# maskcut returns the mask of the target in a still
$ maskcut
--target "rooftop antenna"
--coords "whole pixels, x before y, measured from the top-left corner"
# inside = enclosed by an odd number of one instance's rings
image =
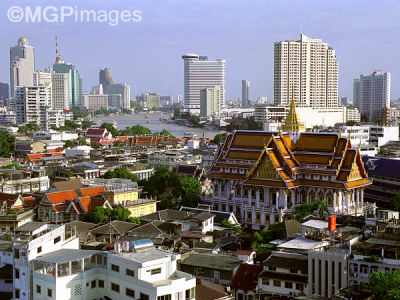
[[[56,63],[59,63],[60,61],[60,55],[58,49],[58,38],[59,37],[55,36],[56,46]]]
[[[301,30],[301,36],[303,33],[303,29],[301,24],[300,32]]]

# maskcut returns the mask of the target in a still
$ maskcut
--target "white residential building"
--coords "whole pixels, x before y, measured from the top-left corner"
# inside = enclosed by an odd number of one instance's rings
[[[346,107],[346,122],[350,121],[359,122],[361,121],[361,115],[358,109],[359,108],[354,108]]]
[[[11,47],[10,50],[10,95],[11,99],[14,96],[15,88],[19,86],[33,86],[33,74],[35,70],[35,61],[34,48],[28,45],[27,38],[21,37],[18,41],[17,46]]]
[[[48,87],[44,86],[32,86],[28,87],[18,87],[15,89],[14,106],[15,104],[16,120],[17,124],[32,123],[37,123],[41,129],[47,130],[47,125],[46,112],[51,106],[51,97],[49,93]]]
[[[61,127],[65,125],[65,117],[63,111],[64,110],[56,110],[46,109],[46,130],[48,130],[55,126],[56,127]]]
[[[53,72],[49,70],[44,70],[46,71],[37,71],[33,73],[33,86],[44,86],[48,87],[49,93],[49,94],[52,98],[52,84],[53,78],[52,80],[53,74]]]
[[[200,114],[200,90],[203,88],[213,87],[218,84],[221,88],[220,105],[221,108],[225,106],[225,73],[226,67],[224,59],[212,60],[208,60],[208,56],[200,56],[196,54],[186,54],[181,57],[184,61],[184,96],[185,110],[195,114]]]
[[[87,109],[96,111],[102,109],[108,109],[108,105],[109,99],[108,95],[102,94],[91,94],[85,93],[83,96],[83,106]]]
[[[69,228],[69,225],[58,226],[39,222],[30,222],[18,227],[14,231],[15,236],[11,244],[10,251],[0,251],[0,262],[13,265],[13,300],[25,300],[34,299],[33,295],[31,270],[32,261],[39,256],[64,248],[75,249],[79,249],[79,241],[73,228]],[[45,298],[48,299],[57,299],[55,298]]]
[[[271,106],[264,104],[259,104],[255,105],[255,112],[254,110],[255,121],[260,122],[278,121],[281,120],[285,119],[287,114],[289,111],[289,106]]]
[[[177,262],[181,255],[157,249],[153,245],[150,239],[145,239],[132,242],[115,243],[115,251],[111,252],[92,250],[74,250],[64,249],[43,255],[35,260],[33,275],[33,299],[55,299],[59,300],[76,299],[92,299],[108,297],[112,299],[128,300],[133,299],[162,300],[195,299],[196,278],[191,275],[177,270]]]
[[[53,86],[52,95],[52,108],[55,109],[68,109],[70,108],[70,104],[69,102],[71,97],[72,89],[71,91],[70,78],[70,73],[53,73],[52,76],[52,88]]]
[[[399,126],[381,126],[363,125],[358,126],[341,126],[342,135],[346,136],[350,136],[350,139],[353,146],[363,145],[367,145],[369,144],[378,147],[385,145],[388,141],[399,141]]]
[[[353,86],[353,94],[356,94],[358,89],[359,89],[359,98],[358,107],[362,116],[364,116],[368,121],[378,120],[382,119],[383,108],[390,107],[390,91],[391,77],[390,73],[384,73],[381,71],[375,71],[370,75],[360,75],[359,83],[359,87],[358,87],[356,83]]]
[[[202,117],[209,118],[213,116],[219,116],[220,114],[220,108],[221,100],[220,102],[221,92],[221,88],[218,84],[217,86],[206,88],[200,90],[200,116]]]
[[[326,43],[323,43],[321,39],[313,39],[301,34],[299,40],[293,40],[277,42],[274,45],[274,103],[277,105],[289,105],[293,94],[296,104],[300,106],[309,106],[317,108],[334,107],[338,107],[338,62],[335,56],[335,50]]]

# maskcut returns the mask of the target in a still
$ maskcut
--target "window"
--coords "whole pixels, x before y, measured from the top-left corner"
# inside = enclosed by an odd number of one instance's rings
[[[120,286],[118,284],[112,283],[111,284],[111,290],[115,292],[118,292],[118,294],[120,290]]]
[[[285,282],[285,288],[292,289],[293,287],[293,286],[292,282]]]
[[[20,277],[19,269],[15,269],[15,278],[17,279],[21,278]]]
[[[56,237],[53,241],[54,245],[55,244],[61,241],[61,236],[57,236],[59,237]]]
[[[19,250],[17,249],[15,249],[14,254],[15,259],[19,259]]]
[[[171,294],[167,294],[169,295],[158,296],[157,299],[158,300],[171,300]]]
[[[303,284],[299,283],[296,283],[296,290],[303,291]]]
[[[20,289],[15,289],[15,298],[19,299],[20,297]]]
[[[194,298],[194,288],[192,288],[185,291],[185,293],[186,299],[190,299]]]
[[[276,271],[276,267],[273,267],[269,266],[268,269],[272,271]]]
[[[100,288],[104,288],[104,280],[98,280],[98,287]]]
[[[36,285],[36,292],[37,294],[41,294],[41,286],[40,285]]]
[[[126,296],[128,296],[134,298],[135,296],[135,291],[131,289],[127,288],[126,289]]]
[[[145,294],[141,293],[140,292],[140,296],[139,300],[149,300],[149,296]]]
[[[91,286],[92,290],[94,288],[96,288],[96,280],[92,280],[94,281],[91,281]]]
[[[112,264],[111,267],[112,271],[119,272],[119,266],[117,265]]]
[[[89,287],[89,282],[87,282],[86,285],[86,287]]]
[[[126,275],[129,276],[134,277],[135,276],[135,272],[134,271],[130,269],[126,269]]]
[[[297,273],[297,269],[290,269],[290,273]]]
[[[161,268],[155,268],[157,269],[152,269],[151,271],[151,275],[154,275],[162,273],[161,272]]]
[[[278,280],[273,280],[273,285],[276,287],[281,287],[281,282]]]
[[[52,297],[52,289],[47,289],[47,297]]]
[[[41,253],[42,251],[42,247],[41,246],[37,248],[37,253]]]
[[[269,278],[262,278],[262,285],[269,285]]]

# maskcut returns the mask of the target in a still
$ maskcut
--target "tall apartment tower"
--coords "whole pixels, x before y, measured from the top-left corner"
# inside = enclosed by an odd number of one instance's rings
[[[185,111],[188,111],[194,114],[200,114],[200,90],[206,88],[213,87],[217,85],[221,86],[220,105],[221,108],[225,106],[225,81],[226,63],[225,59],[209,60],[207,56],[200,56],[196,54],[186,54],[181,57],[184,61],[184,105]]]
[[[27,39],[23,37],[18,40],[17,46],[11,47],[10,50],[10,96],[13,97],[14,95],[15,88],[19,86],[33,86],[33,74],[35,70],[35,61],[34,48],[28,45]]]
[[[65,110],[63,109],[70,110],[70,102],[72,90],[72,86],[70,84],[70,73],[54,73],[52,77],[52,108],[58,110]]]
[[[249,93],[250,85],[250,81],[248,80],[242,80],[242,106],[244,107],[246,107],[250,106]]]
[[[201,103],[200,116],[208,118],[214,116],[219,116],[220,114],[220,101],[221,89],[218,85],[211,88],[207,88],[201,89],[200,93]]]
[[[357,86],[353,86],[353,94],[359,93],[358,98],[358,107],[361,114],[365,119],[369,121],[380,120],[382,117],[383,109],[386,107],[390,107],[390,96],[391,74],[388,72],[384,73],[384,72],[378,70],[369,75],[360,75],[358,91]]]
[[[338,62],[335,55],[335,50],[326,43],[323,43],[321,39],[313,39],[301,34],[299,40],[282,41],[274,43],[274,103],[277,105],[291,105],[292,91],[297,106],[310,106],[315,108],[334,107],[338,107]]]
[[[102,85],[104,90],[106,91],[107,87],[112,84],[114,84],[114,81],[112,77],[110,69],[106,67],[105,69],[101,69],[99,72],[99,84],[101,84]]]
[[[360,79],[354,79],[353,84],[353,105],[358,108],[360,107]]]

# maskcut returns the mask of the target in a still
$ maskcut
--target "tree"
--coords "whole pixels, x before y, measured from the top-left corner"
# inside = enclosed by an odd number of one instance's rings
[[[86,140],[85,138],[78,138],[77,141],[78,145],[82,146],[83,145],[89,145]]]
[[[11,135],[10,134],[9,132],[4,130],[0,130],[0,156],[9,158],[14,149],[14,147],[15,137]]]
[[[104,178],[109,179],[116,178],[129,179],[134,182],[137,182],[139,179],[137,175],[130,172],[128,168],[126,167],[121,167],[123,168],[119,168],[112,170],[107,171],[103,176]]]
[[[329,215],[329,209],[328,211],[327,201],[325,200],[318,200],[320,201],[316,201],[314,205],[315,206],[320,218],[323,219],[328,215]]]
[[[31,134],[40,130],[40,128],[38,124],[33,122],[29,123],[28,124],[19,126],[18,132],[25,134]]]
[[[350,120],[351,121],[347,121],[346,124],[348,126],[355,126],[357,124],[356,121]]]
[[[134,126],[125,128],[121,133],[121,135],[125,136],[138,135],[148,134],[152,134],[152,131],[148,128],[140,125],[136,125]]]
[[[226,133],[223,133],[215,135],[214,139],[211,142],[214,144],[218,145],[224,142],[226,138],[227,134]]]
[[[108,207],[97,206],[94,210],[91,211],[82,218],[88,222],[97,223],[95,224],[102,223],[106,223],[113,220],[117,220],[126,222],[130,222],[140,224],[140,220],[137,218],[131,217],[131,213],[129,209],[122,207],[115,207],[113,210]]]
[[[307,216],[313,213],[314,209],[313,205],[309,203],[303,203],[305,204],[301,204],[294,207],[293,211],[293,215],[296,220],[300,222]]]
[[[125,143],[120,141],[117,141],[113,143],[113,146],[116,147],[125,147]]]
[[[101,144],[97,142],[92,142],[90,143],[90,147],[91,147],[95,149],[99,149],[101,146]]]
[[[400,205],[400,192],[397,192],[395,196],[390,200],[390,204],[393,209],[397,211],[399,211]]]
[[[389,300],[400,299],[400,270],[396,270],[392,272],[386,271],[380,271],[371,273],[367,286],[371,291],[374,299],[384,299]]]
[[[67,140],[66,142],[65,140],[64,147],[65,148],[70,148],[75,146],[75,142],[72,140]]]
[[[197,205],[200,201],[201,189],[201,185],[199,181],[197,179],[188,177],[181,177],[180,180],[180,187],[182,192],[181,196],[182,200],[182,205],[192,207],[196,207]]]
[[[84,118],[88,116],[89,115],[88,113],[77,108],[75,108],[71,110],[73,111],[73,116],[74,120],[78,119],[79,118]]]
[[[101,128],[106,128],[108,132],[109,132],[114,136],[119,136],[120,134],[119,130],[117,128],[116,129],[112,123],[104,122],[101,126]]]
[[[91,128],[94,124],[94,122],[90,121],[82,121],[81,129],[82,127],[82,129],[86,129]]]
[[[170,132],[164,129],[160,132],[160,135],[165,136],[167,136],[169,138],[175,138]]]

